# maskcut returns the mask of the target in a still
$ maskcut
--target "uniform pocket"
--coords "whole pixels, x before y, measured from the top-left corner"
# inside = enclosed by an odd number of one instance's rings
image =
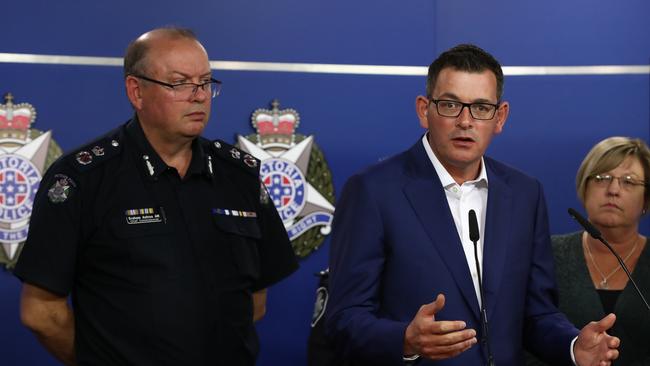
[[[212,218],[215,225],[224,238],[225,245],[229,247],[236,267],[239,274],[248,277],[252,280],[256,280],[259,276],[260,272],[259,265],[260,261],[257,247],[259,239],[261,238],[261,230],[256,218],[232,216],[213,214]]]
[[[213,214],[213,220],[218,229],[222,231],[230,234],[243,236],[248,238],[257,239],[261,239],[261,231],[256,218],[232,216]]]
[[[113,223],[112,227],[114,235],[119,238],[124,239],[143,237],[149,236],[164,235],[171,233],[171,227],[164,223],[131,224],[128,224],[122,220]]]
[[[163,222],[153,222],[137,224],[130,224],[122,217],[118,217],[111,220],[110,228],[116,239],[115,243],[119,246],[119,250],[127,252],[133,266],[129,272],[145,280],[149,279],[153,283],[159,279],[168,279],[176,276],[178,271],[176,259],[174,252],[174,235],[172,226]]]

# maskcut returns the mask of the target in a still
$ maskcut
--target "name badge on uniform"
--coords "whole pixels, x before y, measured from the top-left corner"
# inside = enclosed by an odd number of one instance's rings
[[[213,214],[220,215],[228,216],[245,217],[256,218],[258,213],[251,211],[233,210],[231,209],[213,208],[212,211]]]
[[[165,221],[164,212],[161,207],[159,211],[153,208],[149,208],[131,209],[125,211],[125,215],[127,224],[131,225],[140,224],[159,223]]]

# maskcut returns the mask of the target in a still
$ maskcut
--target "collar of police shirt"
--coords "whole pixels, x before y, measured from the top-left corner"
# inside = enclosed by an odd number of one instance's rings
[[[140,168],[145,170],[146,176],[153,180],[157,180],[161,174],[170,168],[160,157],[153,148],[147,139],[138,119],[135,115],[126,125],[126,130],[127,136],[131,138],[136,144],[137,148],[137,159],[142,160]],[[208,178],[212,178],[207,162],[209,156],[202,147],[197,136],[192,142],[192,158],[185,176],[190,176],[193,174],[202,174]]]

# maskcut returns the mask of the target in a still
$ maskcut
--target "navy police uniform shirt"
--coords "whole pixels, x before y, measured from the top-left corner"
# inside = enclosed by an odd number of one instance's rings
[[[62,157],[49,168],[36,195],[28,237],[14,272],[23,281],[63,296],[71,295],[75,318],[75,351],[79,365],[253,365],[258,351],[258,342],[253,323],[252,293],[267,287],[292,273],[298,266],[281,219],[259,179],[259,160],[223,142],[196,138],[192,144],[192,159],[184,178],[161,160],[146,139],[138,120],[134,119],[82,149]]]

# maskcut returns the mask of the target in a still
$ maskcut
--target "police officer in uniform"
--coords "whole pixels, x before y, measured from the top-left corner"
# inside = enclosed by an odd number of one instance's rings
[[[218,94],[220,82],[213,79],[206,51],[190,30],[163,27],[144,34],[129,45],[124,62],[126,91],[136,114],[130,121],[93,142],[57,160],[45,174],[35,200],[29,235],[14,273],[22,280],[21,319],[56,358],[69,365],[254,365],[259,344],[252,321],[264,313],[265,289],[293,272],[298,266],[283,225],[259,178],[259,160],[221,141],[210,142],[200,136],[209,118],[211,99]]]

